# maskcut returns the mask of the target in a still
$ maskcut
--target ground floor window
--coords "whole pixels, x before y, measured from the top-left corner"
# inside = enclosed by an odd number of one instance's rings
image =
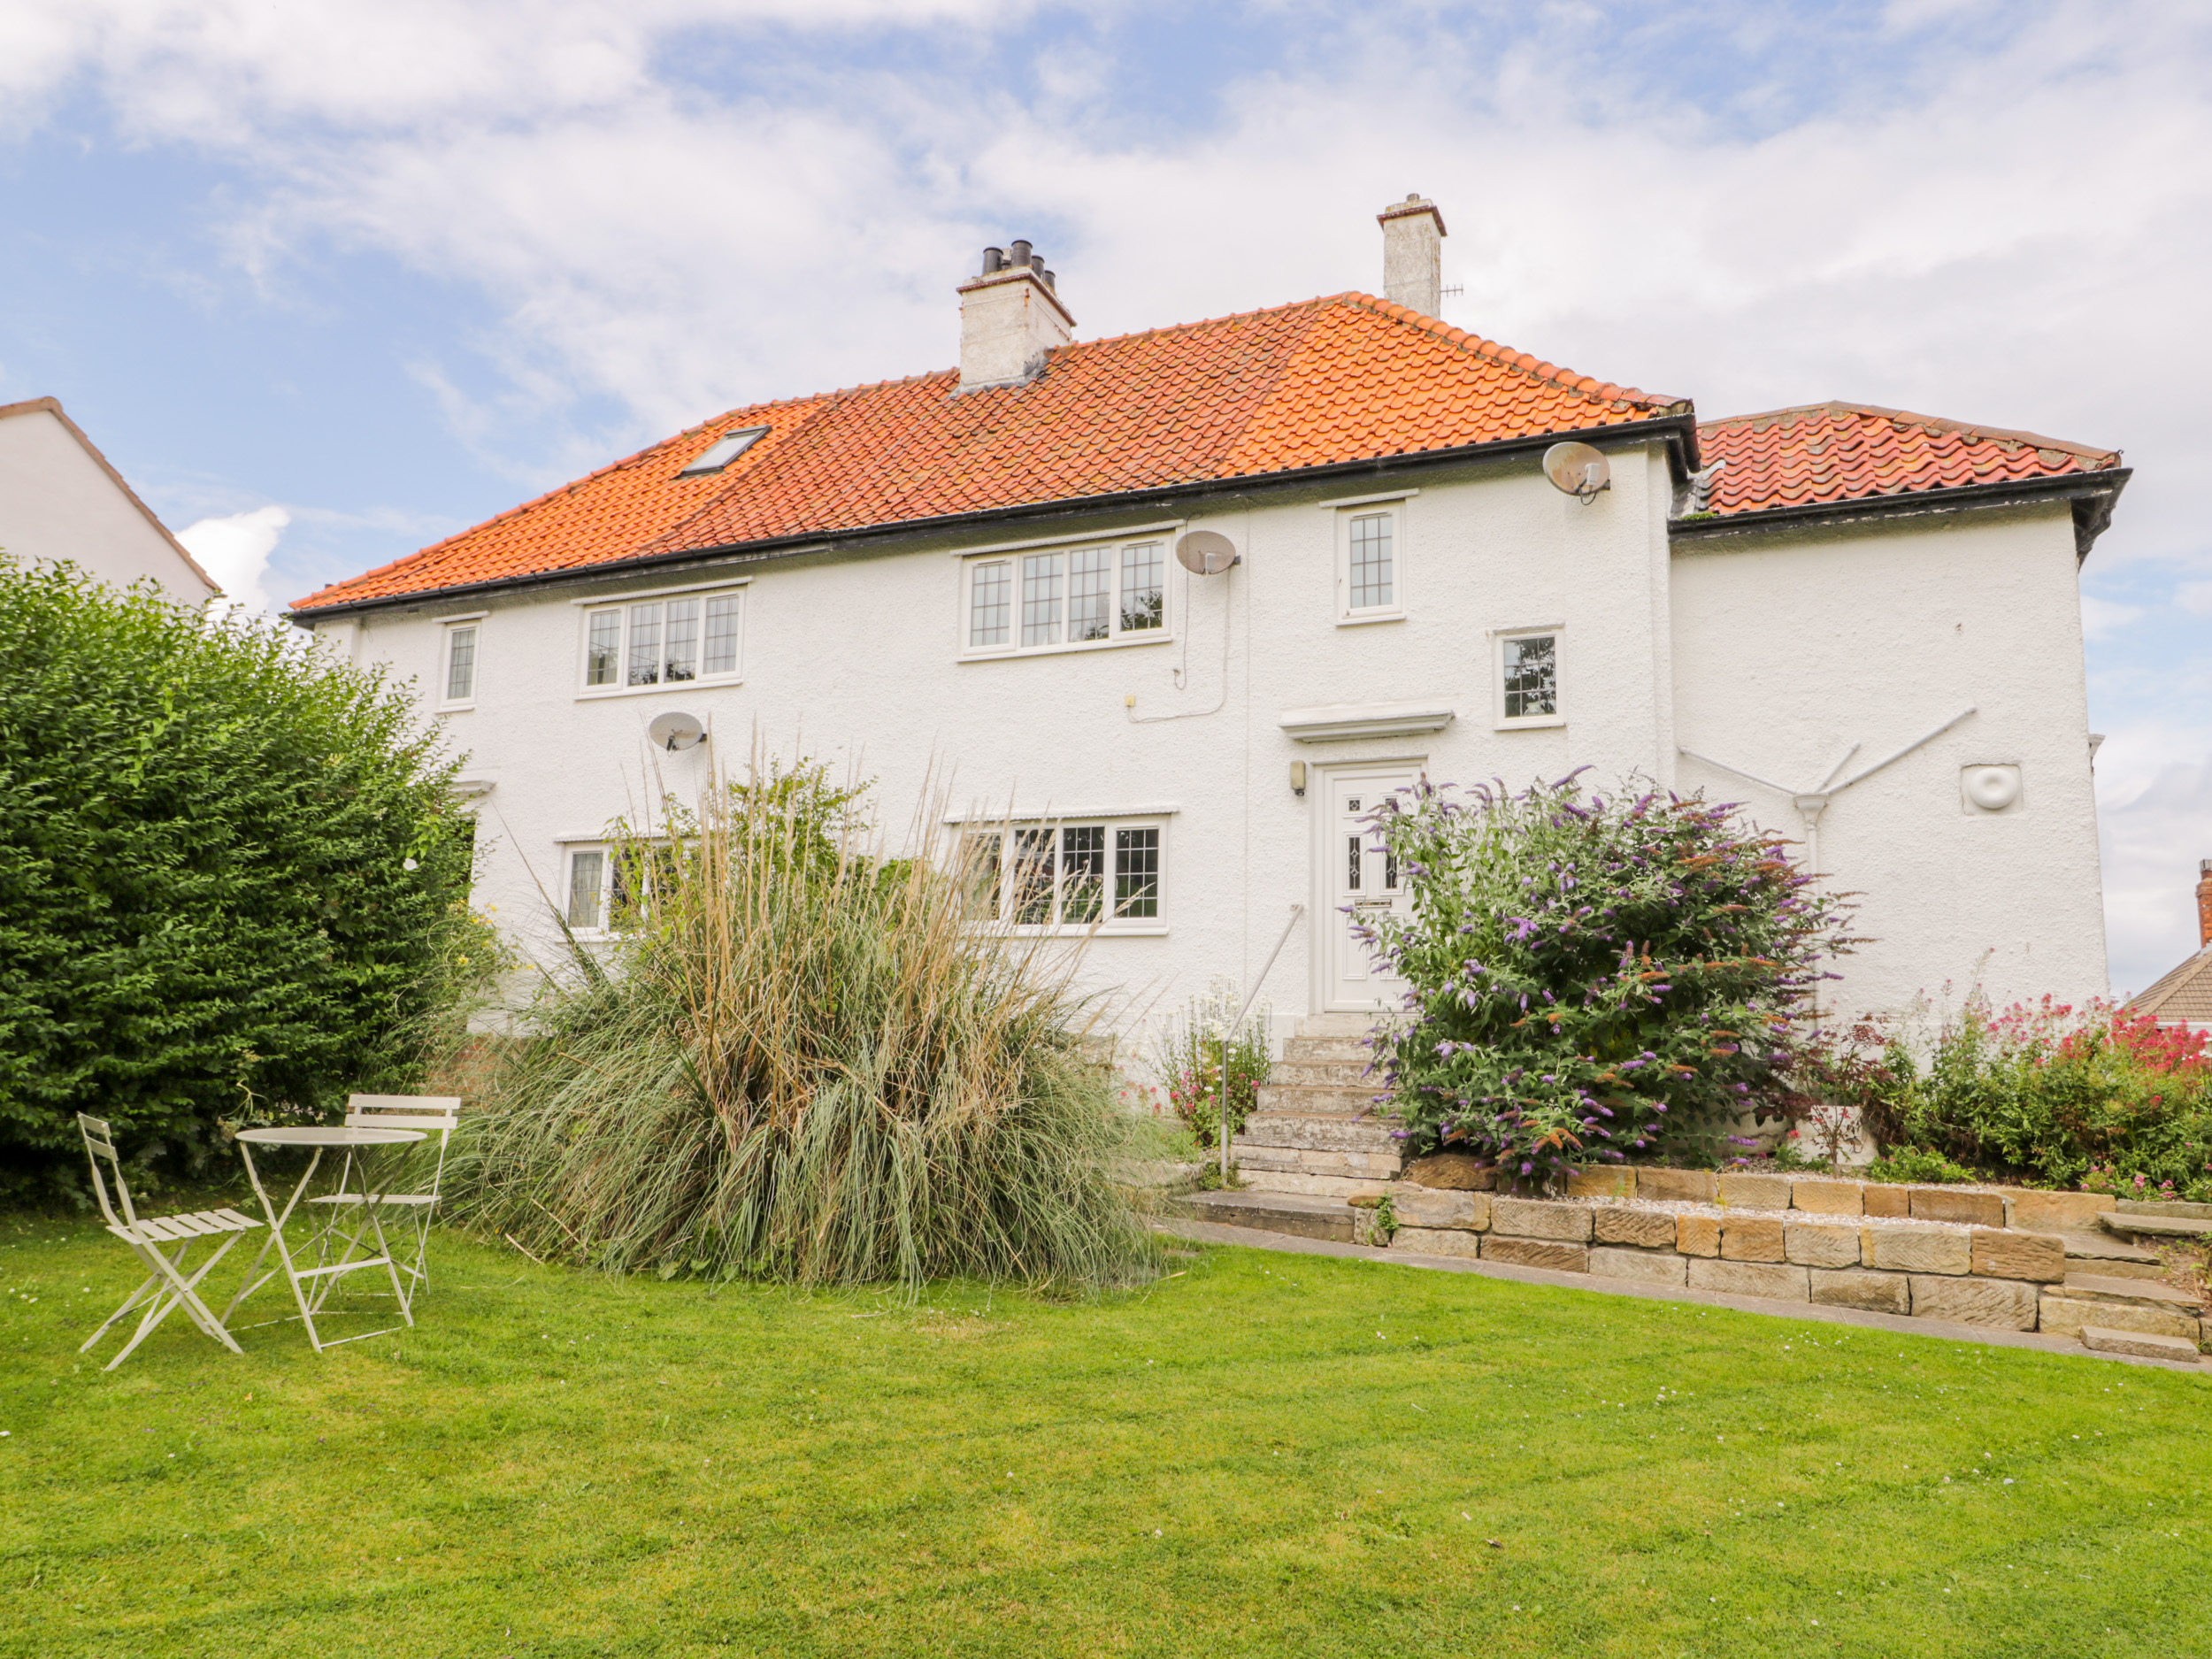
[[[623,931],[649,911],[671,885],[675,876],[674,849],[665,846],[641,847],[632,845],[573,846],[567,852],[567,877],[562,913],[572,932],[595,933]]]
[[[970,918],[1028,928],[1110,928],[1118,925],[1155,923],[1161,918],[1162,830],[1157,823],[1018,823],[964,832],[960,844]]]

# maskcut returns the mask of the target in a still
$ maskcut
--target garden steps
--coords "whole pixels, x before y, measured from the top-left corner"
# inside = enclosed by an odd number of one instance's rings
[[[2199,1297],[2162,1282],[2135,1278],[2110,1277],[2069,1271],[2062,1286],[2062,1294],[2068,1299],[2157,1310],[2195,1316],[2200,1305]]]
[[[2145,1213],[2139,1211],[2105,1211],[2100,1217],[2101,1225],[2113,1234],[2152,1236],[2162,1238],[2200,1238],[2212,1234],[2212,1219],[2162,1213]]]
[[[2110,1276],[2149,1279],[2162,1279],[2165,1265],[2155,1253],[2108,1234],[2070,1231],[2060,1234],[2065,1240],[2069,1272],[2078,1271]]]
[[[1366,1074],[1371,1052],[1361,1040],[1371,1025],[1363,1015],[1309,1016],[1257,1091],[1257,1108],[1233,1146],[1233,1156],[1248,1188],[1334,1200],[1379,1195],[1403,1168],[1399,1143],[1376,1113],[1377,1081]]]
[[[1191,1219],[1313,1239],[1350,1242],[1354,1237],[1355,1210],[1340,1197],[1251,1190],[1210,1191],[1182,1195],[1168,1202],[1168,1210]]]

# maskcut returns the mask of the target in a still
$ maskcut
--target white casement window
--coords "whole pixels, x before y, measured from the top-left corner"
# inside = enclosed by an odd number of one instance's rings
[[[1336,600],[1339,624],[1396,620],[1405,617],[1405,497],[1347,503],[1336,507]]]
[[[964,656],[993,656],[1166,639],[1168,542],[1163,536],[1094,545],[972,557],[964,561]]]
[[[656,894],[673,879],[673,849],[661,845],[642,851],[634,844],[572,845],[567,850],[567,879],[563,896],[563,914],[572,933],[603,936],[623,931],[650,912]]]
[[[1494,634],[1494,667],[1496,724],[1500,728],[1565,724],[1561,690],[1561,650],[1564,631],[1555,627],[1501,631]]]
[[[1035,823],[968,828],[962,833],[959,849],[971,920],[1033,930],[1161,931],[1164,825],[1158,822],[1110,821],[1087,823]]]
[[[733,682],[741,679],[742,589],[735,588],[652,595],[584,609],[584,693],[602,695],[672,684]]]
[[[472,618],[443,626],[439,674],[440,706],[449,710],[473,706],[478,680],[480,620]]]

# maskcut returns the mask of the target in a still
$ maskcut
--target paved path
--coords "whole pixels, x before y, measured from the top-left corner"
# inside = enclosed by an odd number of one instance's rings
[[[2091,1352],[2073,1338],[1871,1312],[1832,1306],[1596,1279],[1589,1275],[1368,1247],[1188,1220],[1169,1219],[1154,1222],[1155,1230],[1196,1241],[1282,1252],[1373,1261],[1386,1264],[1545,1285],[1586,1293],[1693,1303],[1808,1321],[1874,1328],[1901,1335],[1975,1342],[1990,1346],[2033,1349],[2070,1357],[2205,1374],[2201,1365]]]

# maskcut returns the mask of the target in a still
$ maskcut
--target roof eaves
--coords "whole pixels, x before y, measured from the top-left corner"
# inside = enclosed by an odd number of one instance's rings
[[[2078,561],[2085,558],[2099,535],[2109,526],[2113,507],[2132,472],[2124,467],[2097,472],[2060,473],[2044,477],[1866,496],[1727,513],[1711,513],[1672,518],[1668,525],[1671,540],[1693,540],[1755,534],[1799,523],[1837,523],[2005,507],[2059,498],[2072,503]]]
[[[1666,412],[1644,419],[1437,449],[1374,457],[1282,472],[1194,480],[1111,495],[1036,501],[977,511],[826,530],[750,541],[659,549],[642,556],[545,570],[479,582],[386,593],[326,605],[297,604],[285,613],[288,620],[329,618],[431,601],[576,583],[711,560],[752,562],[817,554],[901,536],[1160,503],[1187,497],[1242,494],[1255,488],[1285,488],[1415,466],[1538,450],[1565,441],[1616,442],[1627,437],[1663,437],[1671,445],[1694,445],[1694,416]]]

